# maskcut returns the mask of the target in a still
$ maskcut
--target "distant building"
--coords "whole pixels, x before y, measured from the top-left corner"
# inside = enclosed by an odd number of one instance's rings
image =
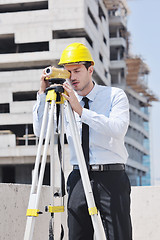
[[[124,89],[128,96],[130,104],[130,115],[131,119],[129,129],[125,139],[125,143],[129,153],[129,158],[127,164],[127,171],[133,186],[139,184],[136,179],[142,184],[142,176],[146,174],[148,168],[143,163],[144,158],[149,158],[149,149],[145,147],[144,141],[149,141],[148,132],[143,125],[149,122],[148,110],[151,101],[157,101],[156,97],[150,92],[145,81],[149,71],[147,67],[140,58],[130,57],[129,52],[129,34],[127,31],[127,18],[128,10],[126,1],[118,0],[94,0],[81,0],[77,1],[71,0],[66,1],[64,0],[32,0],[26,1],[14,0],[5,2],[0,0],[0,82],[1,86],[0,91],[0,182],[27,183],[31,183],[31,172],[34,165],[37,148],[37,143],[38,139],[33,135],[32,120],[32,108],[36,99],[36,94],[39,87],[40,76],[43,68],[50,65],[56,66],[62,52],[67,45],[75,41],[83,43],[89,48],[96,63],[93,79],[99,84],[119,86]],[[46,173],[44,182],[48,183],[49,177]],[[47,163],[47,174],[50,169]]]

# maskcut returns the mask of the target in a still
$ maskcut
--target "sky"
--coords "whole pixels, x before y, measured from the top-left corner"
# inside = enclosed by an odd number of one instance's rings
[[[159,27],[160,21],[160,0],[127,0],[128,5],[130,10],[130,13],[128,17],[128,29],[131,34],[131,40],[130,38],[131,46],[131,52],[132,54],[141,56],[145,63],[149,66],[150,72],[148,80],[148,85],[151,90],[160,98],[160,73],[159,75],[160,67],[160,25]],[[160,185],[160,102],[153,102],[150,111],[150,149],[152,162],[151,165],[152,173],[151,171],[152,179],[152,185]]]

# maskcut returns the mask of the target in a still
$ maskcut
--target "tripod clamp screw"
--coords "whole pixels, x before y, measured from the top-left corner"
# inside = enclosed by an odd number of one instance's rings
[[[48,206],[45,206],[45,212],[48,212],[49,208],[48,210]]]

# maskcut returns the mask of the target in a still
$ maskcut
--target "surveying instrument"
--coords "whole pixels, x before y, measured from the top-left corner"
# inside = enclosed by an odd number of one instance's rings
[[[67,70],[54,68],[55,67],[49,67],[45,69],[46,78],[51,84],[46,90],[47,94],[42,123],[37,153],[34,170],[32,183],[28,207],[26,217],[27,215],[27,219],[24,240],[32,240],[33,238],[34,228],[36,219],[41,212],[38,208],[40,196],[43,180],[47,156],[48,147],[50,144],[50,200],[50,204],[47,209],[51,214],[51,219],[50,224],[54,227],[54,214],[64,212],[64,204],[61,204],[61,206],[56,206],[55,202],[55,198],[58,197],[62,199],[64,195],[64,192],[62,186],[62,176],[60,181],[61,181],[60,187],[57,188],[55,185],[54,179],[56,171],[55,172],[54,145],[55,140],[54,137],[55,122],[54,116],[55,110],[55,106],[59,106],[60,124],[60,128],[61,158],[61,174],[62,172],[62,166],[64,162],[64,106],[65,108],[65,113],[69,121],[69,125],[71,134],[73,141],[78,163],[80,172],[88,207],[89,214],[90,214],[94,230],[96,240],[106,240],[105,232],[100,215],[95,204],[94,198],[90,182],[87,168],[83,152],[81,145],[80,140],[78,129],[73,111],[70,104],[64,97],[62,94],[64,91],[63,84],[66,80],[70,78],[70,74]],[[61,233],[61,238],[55,239],[52,232],[49,237],[49,240],[55,240],[64,239]],[[41,157],[41,153],[44,137],[45,141],[43,151],[42,160]],[[61,203],[63,202],[61,199]]]

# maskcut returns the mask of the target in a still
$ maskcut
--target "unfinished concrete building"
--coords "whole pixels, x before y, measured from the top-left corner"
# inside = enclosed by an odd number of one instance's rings
[[[110,63],[111,85],[118,86],[124,89],[128,97],[130,105],[130,123],[129,128],[127,134],[125,138],[125,144],[129,153],[129,157],[127,163],[127,169],[132,185],[142,185],[144,181],[142,183],[142,176],[146,176],[146,173],[150,173],[149,132],[149,112],[148,107],[150,107],[152,101],[156,101],[158,100],[154,94],[149,90],[147,85],[149,70],[147,66],[140,57],[131,56],[129,50],[129,42],[130,34],[127,29],[127,15],[129,14],[129,10],[127,6],[127,2],[124,0],[103,0],[108,10],[109,18],[110,47]],[[150,179],[148,179],[146,184],[150,185]],[[143,163],[147,158],[147,164]]]
[[[149,107],[151,107],[151,101],[158,101],[158,99],[148,87],[147,84],[149,71],[148,67],[141,58],[128,56],[126,60],[127,71],[126,82],[126,91],[130,104],[130,126],[127,133],[126,140],[126,144],[128,151],[130,154],[130,160],[136,160],[136,167],[135,171],[137,171],[139,179],[135,182],[135,184],[142,185],[151,185],[150,170],[150,159],[149,136]],[[147,172],[145,171],[144,167],[147,167]],[[143,165],[143,168],[140,168],[140,165]],[[148,175],[145,177],[143,176]],[[130,162],[133,163],[133,161]]]
[[[83,43],[89,48],[96,63],[93,79],[99,84],[106,85],[117,85],[125,90],[129,98],[130,103],[131,121],[129,129],[126,138],[126,144],[129,154],[129,158],[127,164],[127,169],[132,185],[137,185],[137,177],[146,173],[147,168],[143,166],[143,154],[148,155],[149,153],[144,147],[144,139],[148,139],[148,134],[145,130],[144,123],[149,121],[148,113],[145,112],[153,99],[152,94],[148,95],[148,91],[142,92],[135,87],[141,85],[141,76],[140,72],[141,66],[137,72],[137,76],[133,78],[134,72],[130,71],[130,60],[128,57],[127,6],[125,1],[79,0],[80,1],[70,0],[42,0],[0,0],[0,21],[1,25],[0,32],[0,120],[0,182],[27,183],[31,183],[31,173],[35,160],[37,149],[37,140],[33,133],[32,122],[32,109],[36,99],[36,93],[39,88],[39,80],[43,68],[50,65],[56,66],[62,52],[67,45],[75,41]],[[48,183],[48,174],[46,174],[44,182]],[[48,164],[45,172],[48,172]]]

